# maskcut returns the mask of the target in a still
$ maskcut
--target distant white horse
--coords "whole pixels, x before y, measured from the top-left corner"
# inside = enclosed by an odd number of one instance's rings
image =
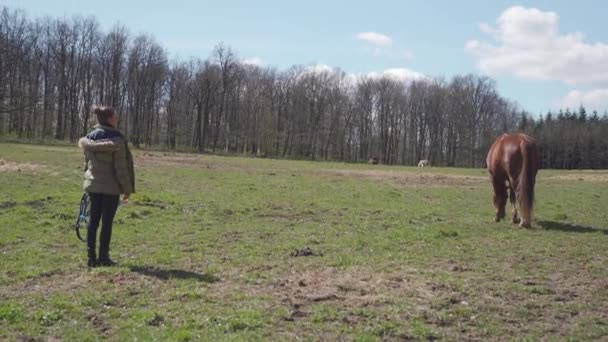
[[[423,160],[420,160],[418,164],[418,167],[422,167],[429,166],[431,165],[429,160],[425,160],[427,159]]]

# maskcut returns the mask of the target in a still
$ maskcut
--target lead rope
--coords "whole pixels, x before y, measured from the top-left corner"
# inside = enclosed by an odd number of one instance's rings
[[[81,225],[84,221],[86,227],[89,222],[89,214],[90,206],[89,207],[90,202],[89,195],[86,191],[81,198],[79,211],[77,219],[74,227],[77,236],[82,242],[86,242],[86,240],[82,238],[80,231]]]

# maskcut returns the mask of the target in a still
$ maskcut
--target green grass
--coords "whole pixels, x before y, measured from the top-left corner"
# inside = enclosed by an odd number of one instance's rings
[[[169,341],[210,340],[350,340],[365,341],[410,339],[473,340],[595,340],[608,338],[608,171],[541,171],[538,177],[536,210],[532,229],[521,229],[506,222],[492,223],[493,212],[491,186],[483,169],[390,167],[354,164],[289,161],[136,151],[137,194],[117,212],[112,241],[112,257],[119,262],[119,267],[87,269],[85,248],[71,229],[81,194],[82,156],[75,147],[0,143],[0,341],[43,337],[70,340],[165,340]],[[294,252],[309,246],[314,255],[294,257]]]

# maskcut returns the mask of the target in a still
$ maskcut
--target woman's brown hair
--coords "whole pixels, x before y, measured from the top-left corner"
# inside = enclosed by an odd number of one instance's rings
[[[109,126],[109,120],[114,114],[115,116],[115,111],[112,107],[106,106],[99,106],[94,108],[93,112],[96,116],[99,124]]]

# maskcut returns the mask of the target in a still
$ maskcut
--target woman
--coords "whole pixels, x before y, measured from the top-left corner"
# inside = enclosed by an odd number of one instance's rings
[[[110,107],[99,107],[94,110],[98,123],[91,132],[79,140],[79,146],[84,152],[86,162],[83,187],[85,192],[89,193],[91,206],[90,211],[90,220],[87,233],[88,267],[109,266],[116,264],[109,258],[109,249],[112,231],[112,222],[119,204],[119,196],[123,193],[123,201],[127,201],[130,195],[134,190],[134,173],[133,160],[126,140],[121,132],[117,130],[118,116],[114,109]],[[96,258],[96,237],[100,219],[102,224],[100,235],[99,258]]]

